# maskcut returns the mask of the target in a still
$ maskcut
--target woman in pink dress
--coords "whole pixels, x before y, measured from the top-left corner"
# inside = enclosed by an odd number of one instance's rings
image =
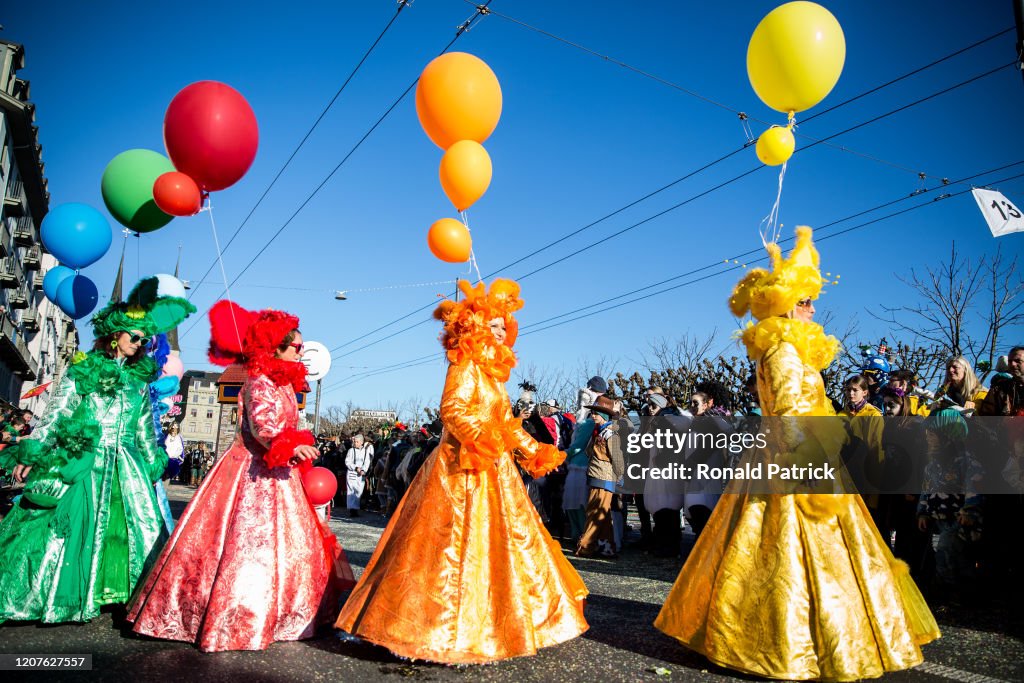
[[[354,586],[352,571],[332,532],[320,522],[303,489],[301,475],[318,455],[311,432],[298,430],[297,392],[307,391],[306,370],[300,361],[303,345],[296,317],[277,311],[250,312],[230,302],[218,302],[211,311],[211,360],[220,365],[244,362],[249,374],[239,396],[240,423],[234,442],[213,467],[181,517],[172,536],[129,607],[128,617],[137,633],[160,638],[193,642],[203,651],[262,650],[274,642],[311,638],[318,624],[329,623],[336,612],[339,592]]]

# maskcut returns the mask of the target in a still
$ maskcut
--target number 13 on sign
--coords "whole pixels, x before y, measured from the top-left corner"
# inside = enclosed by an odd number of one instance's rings
[[[1011,233],[1024,231],[1024,216],[1019,208],[1010,201],[1001,193],[997,191],[980,189],[974,189],[972,192],[982,213],[985,218],[992,233],[996,237]]]

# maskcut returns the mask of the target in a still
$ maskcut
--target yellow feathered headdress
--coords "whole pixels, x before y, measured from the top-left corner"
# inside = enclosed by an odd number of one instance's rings
[[[794,309],[798,301],[809,298],[817,299],[825,282],[819,270],[819,255],[812,242],[812,229],[801,225],[796,231],[796,244],[787,259],[783,259],[780,247],[775,242],[767,245],[772,267],[771,271],[760,268],[753,269],[745,275],[735,287],[729,301],[730,309],[735,316],[741,317],[749,311],[755,319],[762,320],[772,317],[785,315]]]

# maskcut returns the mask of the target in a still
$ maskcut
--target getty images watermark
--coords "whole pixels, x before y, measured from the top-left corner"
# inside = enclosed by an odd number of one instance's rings
[[[626,468],[626,476],[633,480],[657,479],[686,481],[767,480],[775,479],[800,481],[813,480],[836,480],[836,468],[828,463],[806,465],[756,462],[747,461],[731,465],[716,465],[709,462],[698,462],[688,465],[683,462],[670,462],[662,466],[645,466],[637,462],[630,462]],[[630,456],[653,450],[678,456],[688,453],[715,451],[736,456],[753,449],[767,449],[769,445],[767,433],[726,431],[716,432],[687,431],[680,433],[672,428],[662,428],[647,432],[634,432],[626,435],[626,451]]]
[[[622,422],[616,437],[623,460],[622,493],[719,493],[733,490],[753,494],[780,494],[802,492],[920,495],[925,494],[1024,494],[1024,418],[973,417],[970,421],[919,417],[904,418],[790,417],[648,417],[629,426]]]

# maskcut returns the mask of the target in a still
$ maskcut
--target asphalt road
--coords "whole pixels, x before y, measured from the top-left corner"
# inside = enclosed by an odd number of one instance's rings
[[[139,638],[126,628],[119,611],[106,612],[89,624],[46,625],[12,622],[0,625],[0,653],[37,654],[92,654],[92,671],[0,672],[0,680],[179,681],[398,681],[404,679],[427,681],[588,681],[757,681],[716,667],[653,628],[652,623],[681,565],[680,559],[659,559],[628,548],[617,561],[571,558],[591,592],[586,613],[591,629],[581,637],[533,656],[488,665],[452,667],[399,660],[383,649],[363,643],[343,642],[330,630],[309,641],[275,644],[265,651],[204,654],[187,644]],[[987,604],[935,609],[944,637],[925,647],[926,663],[915,669],[888,675],[882,680],[895,682],[951,680],[963,683],[986,683],[990,681],[1024,681],[1024,613],[997,599]],[[379,515],[366,513],[358,519],[336,518],[331,522],[357,575],[365,565],[385,524]],[[176,516],[192,494],[192,489],[173,485],[169,493]]]

